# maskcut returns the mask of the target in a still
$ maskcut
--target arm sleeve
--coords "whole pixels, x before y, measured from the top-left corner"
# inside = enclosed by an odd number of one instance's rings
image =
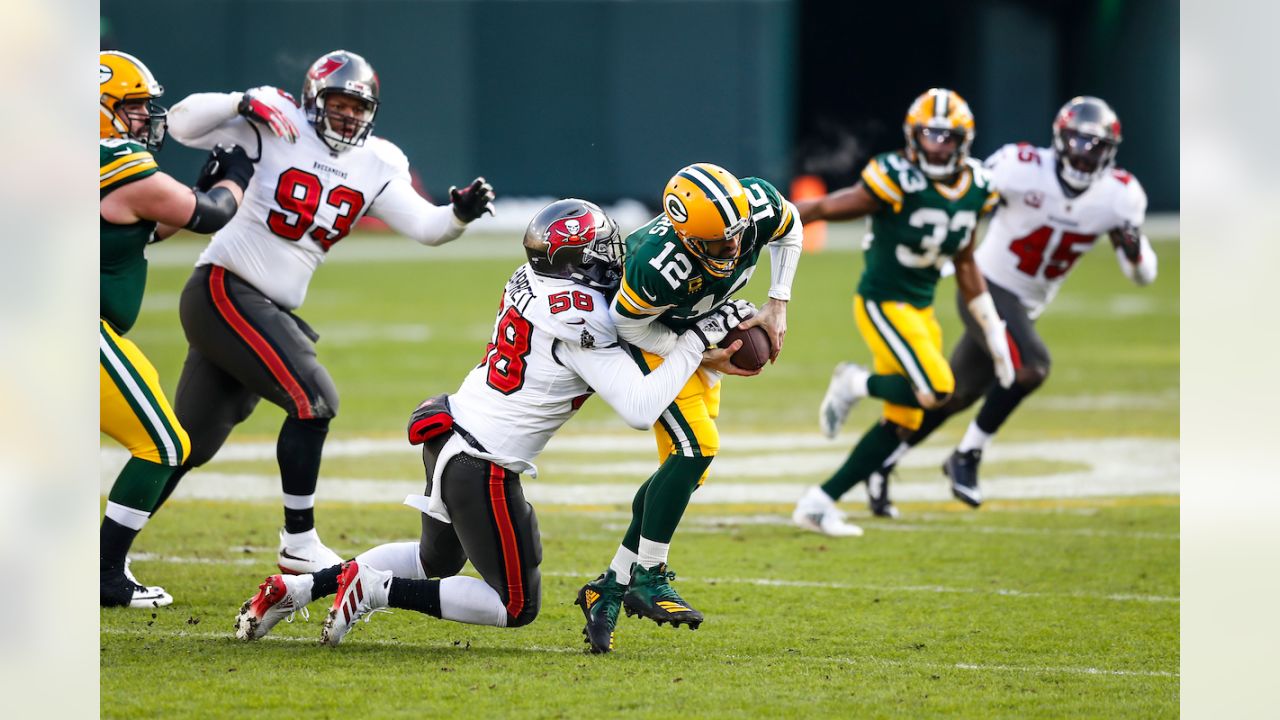
[[[619,301],[615,300],[610,311],[619,337],[629,343],[650,353],[664,357],[668,357],[676,347],[679,336],[676,332],[657,321],[658,315],[647,315],[633,318],[625,308],[620,308]]]
[[[1140,286],[1144,286],[1153,282],[1156,278],[1158,270],[1158,264],[1157,257],[1147,237],[1143,234],[1140,238],[1141,247],[1138,262],[1132,264],[1126,257],[1122,249],[1116,248],[1115,253],[1122,272],[1129,280]]]
[[[467,226],[454,215],[451,205],[435,206],[419,195],[410,183],[406,171],[405,175],[399,175],[393,178],[375,199],[368,214],[384,221],[396,231],[424,245],[435,246],[447,243],[459,237]]]
[[[619,348],[600,350],[583,349],[561,341],[557,346],[557,356],[565,366],[573,370],[613,408],[630,427],[640,430],[649,429],[671,403],[699,366],[702,356],[701,341],[690,332],[677,337],[672,349],[658,368],[646,376],[625,351]]]
[[[783,200],[784,206],[792,220],[790,229],[781,237],[769,243],[771,266],[771,285],[768,293],[768,297],[789,302],[791,295],[791,290],[803,245],[803,228],[798,211],[791,202]]]
[[[168,125],[170,134],[181,143],[189,147],[208,150],[220,143],[232,143],[241,145],[251,152],[258,147],[258,136],[248,122],[238,115],[238,106],[243,93],[199,93],[188,96],[172,108],[169,114]]]

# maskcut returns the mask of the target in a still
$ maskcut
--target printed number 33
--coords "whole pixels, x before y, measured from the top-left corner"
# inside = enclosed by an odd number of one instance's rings
[[[921,252],[917,253],[905,245],[898,245],[896,249],[897,260],[903,266],[917,268],[936,267],[940,269],[949,257],[942,254],[941,247],[947,238],[948,232],[963,231],[964,235],[955,250],[957,252],[967,246],[971,238],[971,233],[976,224],[976,212],[969,210],[957,212],[954,216],[950,216],[943,210],[936,208],[919,208],[907,219],[910,226],[918,228],[931,228],[930,233],[921,240]]]

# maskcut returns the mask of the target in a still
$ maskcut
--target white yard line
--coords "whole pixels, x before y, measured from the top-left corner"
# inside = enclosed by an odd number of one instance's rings
[[[1090,469],[1032,476],[983,476],[983,488],[989,500],[1178,494],[1178,442],[1166,439],[1122,438],[1114,439],[994,444],[986,456],[988,466],[1004,461],[1035,460],[1089,465]],[[802,491],[803,484],[828,473],[845,459],[847,442],[831,443],[807,433],[727,435],[708,482],[691,499],[696,504],[751,503],[792,503]],[[625,482],[543,483],[528,477],[524,485],[530,501],[543,504],[629,504],[638,485],[656,467],[651,437],[638,434],[613,436],[567,436],[554,439],[541,460],[544,476],[625,479]],[[217,461],[210,470],[195,471],[179,488],[174,497],[231,500],[270,500],[279,498],[279,478],[274,474],[216,472]],[[317,492],[322,500],[392,503],[422,491],[423,480],[417,477],[396,480],[324,477]],[[325,457],[365,457],[383,454],[416,455],[416,451],[400,439],[360,438],[328,442]],[[894,482],[893,495],[899,501],[944,501],[950,499],[950,491],[940,475],[937,481]],[[221,461],[266,461],[275,459],[275,442],[231,443],[218,454]],[[108,445],[101,450],[100,491],[105,496],[128,456],[124,451]],[[901,466],[908,468],[937,468],[949,452],[947,447],[927,447],[908,454]],[[776,478],[779,482],[738,483],[719,480],[737,477]],[[844,501],[858,503],[866,497],[861,484]],[[606,455],[597,461],[576,459],[573,454]],[[634,453],[636,459],[616,459]]]

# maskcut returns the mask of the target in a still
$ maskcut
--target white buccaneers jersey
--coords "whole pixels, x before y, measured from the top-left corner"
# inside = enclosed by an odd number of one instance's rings
[[[218,143],[242,145],[251,158],[261,155],[239,211],[228,224],[216,233],[196,264],[219,264],[247,281],[275,303],[290,310],[302,305],[312,275],[333,245],[345,237],[361,217],[370,212],[380,193],[393,181],[411,183],[408,159],[393,143],[371,135],[363,145],[335,154],[319,137],[303,112],[288,95],[270,87],[253,90],[256,98],[280,110],[298,128],[299,136],[293,144],[237,115],[198,138],[182,138],[183,143],[208,150]]]
[[[467,375],[458,391],[450,397],[450,405],[457,424],[474,436],[490,454],[531,462],[543,449],[553,434],[570,418],[593,391],[579,373],[567,366],[566,351],[561,348],[567,344],[616,360],[626,352],[619,347],[607,299],[597,290],[569,281],[537,276],[526,263],[515,271],[504,289],[494,330],[483,361]],[[672,398],[678,385],[672,385]]]
[[[1135,176],[1116,168],[1095,181],[1086,191],[1070,199],[1061,188],[1057,176],[1055,151],[1050,148],[1039,148],[1026,144],[1009,144],[994,153],[985,164],[1002,201],[974,255],[981,272],[989,280],[1018,296],[1032,318],[1037,317],[1054,297],[1078,258],[1093,247],[1099,235],[1128,224],[1139,227],[1143,224],[1148,198]]]

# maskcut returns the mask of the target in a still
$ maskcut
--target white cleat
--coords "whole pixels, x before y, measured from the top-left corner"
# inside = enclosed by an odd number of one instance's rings
[[[283,618],[291,622],[294,613],[301,613],[304,619],[310,619],[306,606],[312,599],[313,576],[307,575],[297,576],[274,575],[265,579],[254,596],[244,602],[236,618],[235,635],[238,639],[247,641],[259,639],[267,635]]]
[[[126,557],[123,573],[128,582],[133,584],[132,596],[127,607],[141,609],[167,606],[173,603],[173,597],[161,586],[147,586],[137,580],[131,570],[131,558]]]
[[[819,424],[823,435],[829,439],[834,439],[847,418],[851,410],[861,398],[866,396],[866,383],[871,373],[865,368],[852,362],[841,362],[835,366],[828,388],[819,408]]]
[[[833,537],[855,537],[864,535],[861,527],[846,521],[845,514],[838,509],[832,499],[817,486],[810,488],[797,504],[792,516],[793,523],[803,529]]]
[[[366,623],[372,613],[385,610],[388,604],[389,589],[393,576],[390,571],[380,571],[366,565],[361,565],[354,560],[345,564],[338,579],[338,588],[333,605],[327,616],[322,629],[321,644],[336,647],[357,621],[363,619]]]
[[[282,529],[280,533],[280,543],[277,563],[279,568],[283,573],[295,575],[314,573],[340,564],[344,561],[340,556],[322,543],[317,532],[314,528],[303,533],[291,534]]]

